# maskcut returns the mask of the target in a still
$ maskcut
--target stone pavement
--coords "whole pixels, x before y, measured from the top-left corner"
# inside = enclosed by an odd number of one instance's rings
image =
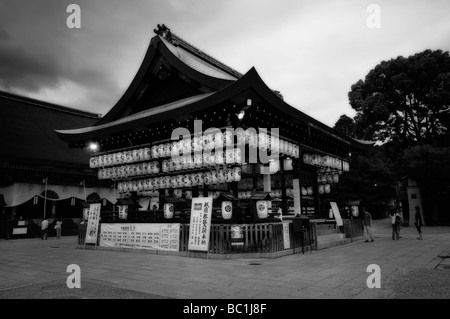
[[[423,240],[417,240],[415,227],[402,228],[399,241],[392,241],[389,219],[374,221],[373,232],[376,240],[372,243],[365,243],[362,237],[356,238],[352,243],[318,251],[308,252],[272,259],[233,259],[229,260],[201,259],[131,252],[122,252],[78,249],[76,237],[50,238],[45,241],[40,239],[0,240],[0,298],[89,298],[94,299],[107,298],[129,298],[228,299],[292,299],[315,298],[346,299],[353,298],[374,299],[397,298],[450,298],[450,268],[450,258],[442,258],[450,255],[450,227],[423,227]],[[81,289],[67,289],[66,280],[69,275],[66,271],[69,264],[78,264],[81,269]],[[381,272],[381,288],[368,289],[366,282],[371,273],[367,272],[367,267],[372,264],[379,264]]]

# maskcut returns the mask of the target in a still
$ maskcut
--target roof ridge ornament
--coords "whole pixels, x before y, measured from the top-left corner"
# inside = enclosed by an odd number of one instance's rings
[[[169,28],[168,28],[163,24],[162,26],[159,24],[157,25],[158,29],[154,29],[154,33],[155,33],[160,36],[164,38],[171,43],[173,42],[172,35],[172,34]]]

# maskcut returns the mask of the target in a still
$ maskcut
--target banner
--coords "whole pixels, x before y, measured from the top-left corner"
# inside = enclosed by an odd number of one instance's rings
[[[210,228],[212,215],[212,211],[213,197],[205,197],[201,198],[193,198],[192,202],[190,220],[189,239],[188,246],[188,250],[204,251],[208,251],[209,247]]]
[[[336,203],[337,202],[330,202],[330,203],[332,210],[334,216],[338,226],[343,226],[343,221],[341,217],[340,212]]]
[[[162,250],[179,251],[179,242],[180,224],[165,224],[121,223],[117,224],[101,223],[100,246],[107,247],[117,247],[132,248],[145,249]]]
[[[88,222],[85,241],[85,244],[97,244],[98,225],[100,216],[101,205],[102,204],[99,203],[95,204],[91,204],[89,208]]]
[[[243,246],[244,244],[244,226],[240,225],[232,225],[231,228],[231,245],[234,246]]]

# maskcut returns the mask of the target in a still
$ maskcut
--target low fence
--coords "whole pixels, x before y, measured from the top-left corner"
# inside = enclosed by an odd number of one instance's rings
[[[216,254],[251,253],[272,253],[282,251],[286,249],[292,249],[310,246],[313,241],[311,233],[308,228],[301,232],[293,232],[293,223],[288,223],[289,231],[289,248],[285,247],[283,223],[263,223],[259,224],[243,224],[235,225],[227,224],[211,225],[210,232],[210,238],[209,253]],[[188,251],[189,232],[190,224],[180,224],[180,234],[179,251],[184,252]],[[79,224],[78,245],[84,245],[86,234],[87,224]],[[242,230],[242,239],[238,242],[232,240],[232,226],[239,226]]]

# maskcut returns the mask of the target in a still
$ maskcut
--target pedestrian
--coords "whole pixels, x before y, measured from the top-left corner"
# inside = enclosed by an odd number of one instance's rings
[[[47,235],[49,223],[47,219],[45,218],[44,218],[41,223],[41,238],[42,240],[47,239]]]
[[[401,220],[401,216],[399,214],[397,210],[393,210],[391,213],[392,232],[392,239],[395,240],[399,240],[399,236]]]
[[[62,227],[61,229],[62,221],[59,219],[58,219],[55,225],[56,235],[57,235],[57,239],[60,239],[61,237],[61,231]]]
[[[371,243],[374,241],[372,234],[372,229],[371,231],[372,223],[372,217],[370,213],[364,208],[363,209],[363,214],[364,212],[363,218],[364,226],[365,238],[366,238],[365,242],[369,242],[369,238]]]
[[[415,225],[418,232],[419,233],[419,237],[416,239],[422,240],[422,233],[421,228],[423,224],[419,206],[415,206]]]

